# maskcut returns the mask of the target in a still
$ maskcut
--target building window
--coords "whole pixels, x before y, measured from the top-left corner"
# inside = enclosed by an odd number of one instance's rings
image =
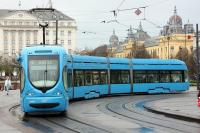
[[[11,25],[15,25],[15,21],[11,21]]]
[[[68,40],[68,44],[70,47],[71,43],[71,40]]]
[[[64,31],[62,31],[64,30],[60,31],[60,36],[64,36]]]
[[[37,40],[34,40],[34,44],[37,44]]]
[[[30,46],[30,40],[26,40],[26,46]]]
[[[46,31],[46,36],[49,36],[49,30]]]
[[[70,22],[68,22],[68,26],[71,26],[72,23]]]
[[[55,26],[56,26],[56,22],[53,22],[52,25]]]
[[[64,26],[64,22],[60,22],[60,26]]]
[[[37,22],[34,22],[34,26],[37,26],[38,25]]]
[[[8,31],[4,31],[4,40],[7,40],[8,38]]]
[[[19,25],[22,25],[22,22],[20,20]]]
[[[18,14],[19,17],[23,17],[23,14]]]
[[[12,45],[15,45],[15,40],[10,41],[12,42]]]
[[[15,54],[15,49],[12,49],[12,54]]]
[[[56,31],[53,31],[53,36],[56,36]]]
[[[4,21],[4,25],[7,25],[7,21]]]
[[[26,22],[26,25],[30,25],[30,22]]]
[[[64,45],[64,40],[61,40],[61,44]]]
[[[46,40],[46,44],[49,44],[49,40]]]
[[[71,31],[68,31],[68,38],[72,37],[71,36]]]
[[[30,31],[26,31],[26,36],[29,37],[30,37]]]

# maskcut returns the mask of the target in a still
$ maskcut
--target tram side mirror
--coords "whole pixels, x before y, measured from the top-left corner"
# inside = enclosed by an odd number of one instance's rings
[[[17,56],[16,59],[17,62],[21,62],[22,60],[21,56]]]

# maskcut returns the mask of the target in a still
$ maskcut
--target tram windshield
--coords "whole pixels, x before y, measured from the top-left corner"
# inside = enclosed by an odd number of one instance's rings
[[[58,79],[59,73],[59,68],[58,55],[50,55],[46,56],[42,55],[44,56],[29,56],[29,79],[32,85],[37,88],[43,91],[51,88],[55,85]]]

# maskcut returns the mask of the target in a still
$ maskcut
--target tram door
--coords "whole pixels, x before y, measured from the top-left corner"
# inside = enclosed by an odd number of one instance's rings
[[[67,85],[69,97],[71,99],[73,99],[74,94],[73,83],[73,70],[70,68],[68,68],[67,73]]]

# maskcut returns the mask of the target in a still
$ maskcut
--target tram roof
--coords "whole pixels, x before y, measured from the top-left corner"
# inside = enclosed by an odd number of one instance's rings
[[[178,65],[184,65],[186,64],[182,61],[175,59],[132,59],[132,63],[136,65],[138,64],[141,65],[160,65],[158,64],[162,65],[166,64],[167,66],[167,64]],[[72,55],[73,61],[74,62],[80,62],[101,63],[107,63],[108,61],[108,59],[105,57],[90,56],[80,55]],[[129,64],[130,60],[131,59],[125,58],[109,58],[109,61],[110,63],[123,64]]]
[[[35,46],[27,47],[23,48],[22,53],[21,51],[22,55],[24,53],[30,52],[28,53],[44,53],[42,54],[49,53],[54,53],[60,51],[65,51],[65,49],[61,46],[56,46],[42,45],[37,45],[39,46]]]
[[[182,61],[175,59],[167,59],[169,60],[165,59],[132,59],[133,64],[148,64],[155,65],[153,64],[157,65],[162,64],[167,64],[180,65],[184,65],[186,64]]]
[[[73,61],[74,62],[83,62],[98,63],[107,63],[107,58],[105,57],[89,56],[87,56],[83,55],[85,56],[81,55],[72,55]]]

